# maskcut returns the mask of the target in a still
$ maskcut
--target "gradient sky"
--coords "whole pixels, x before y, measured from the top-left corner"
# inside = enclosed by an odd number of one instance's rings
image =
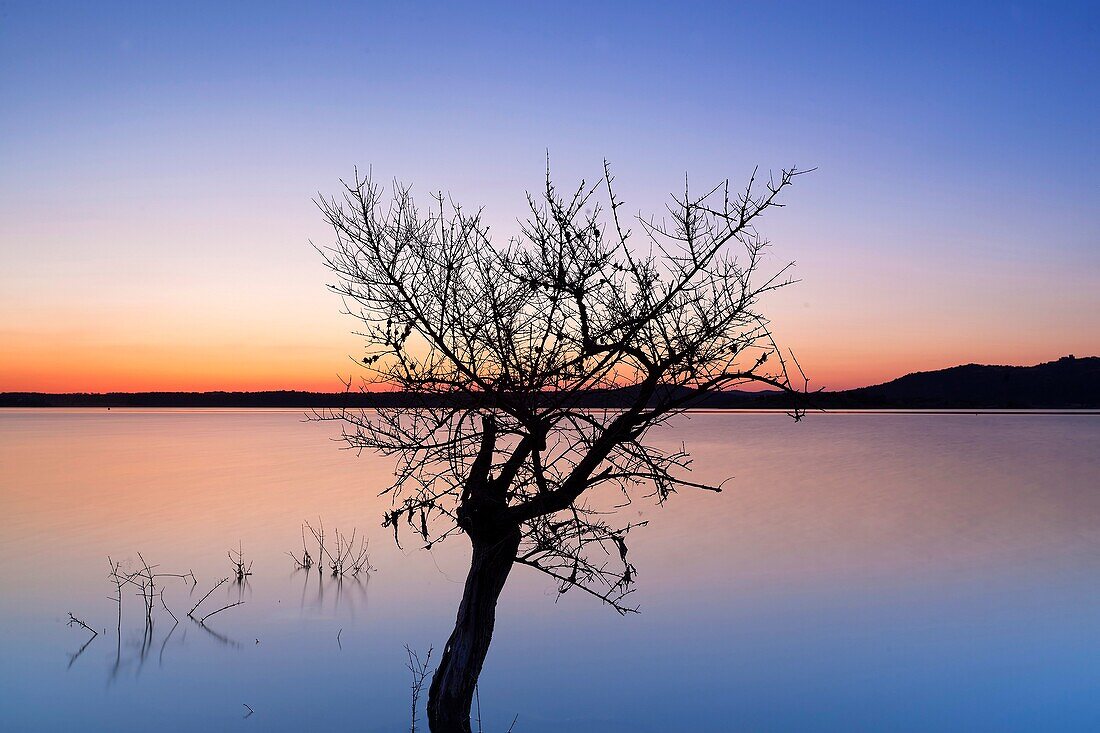
[[[527,188],[538,187],[548,149],[560,182],[599,175],[602,158],[612,161],[628,210],[656,213],[687,170],[697,183],[745,179],[753,167],[816,166],[763,226],[777,260],[795,260],[801,283],[765,303],[783,342],[795,348],[815,387],[842,388],[966,362],[1025,364],[1100,351],[1100,5],[1092,3],[875,3],[838,5],[779,3],[504,3],[473,8],[419,3],[310,4],[4,3],[0,3],[0,390],[83,391],[170,389],[338,389],[359,349],[310,242],[330,239],[310,198],[334,190],[355,164],[486,208],[499,235],[513,230]]]

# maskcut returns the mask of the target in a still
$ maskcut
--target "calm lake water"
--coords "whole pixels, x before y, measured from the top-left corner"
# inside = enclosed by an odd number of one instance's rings
[[[480,702],[485,731],[504,732],[517,713],[516,731],[1095,731],[1100,722],[1100,415],[812,415],[799,425],[780,415],[698,413],[657,435],[659,441],[687,442],[701,479],[734,478],[720,495],[682,493],[663,508],[635,505],[629,518],[653,520],[632,536],[641,614],[624,618],[577,592],[556,600],[552,586],[526,568],[516,568],[501,601],[496,637],[481,682]],[[466,549],[460,537],[430,552],[397,546],[379,526],[391,464],[386,459],[338,450],[332,424],[303,423],[299,412],[262,411],[0,411],[0,730],[9,731],[393,731],[408,730],[409,682],[403,646],[441,648],[461,594]],[[376,573],[342,582],[295,570],[285,552],[300,548],[301,521],[321,517],[328,526],[368,533]],[[167,580],[164,601],[182,621],[177,627],[158,603],[151,640],[145,640],[141,601],[127,596],[119,639],[106,557],[136,563],[138,552],[165,572],[195,572],[199,590]],[[239,543],[255,567],[246,587],[222,586],[207,603],[246,601],[199,626],[183,618],[194,601],[230,569],[226,551]],[[88,632],[65,626],[70,610],[101,632],[78,656]]]

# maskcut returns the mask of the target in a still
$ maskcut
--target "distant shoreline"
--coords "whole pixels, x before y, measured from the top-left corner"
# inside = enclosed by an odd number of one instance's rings
[[[1035,409],[997,408],[962,409],[848,408],[834,409],[825,408],[818,410],[809,410],[809,414],[850,415],[942,416],[1070,416],[1100,416],[1100,408],[1039,408]],[[61,412],[114,412],[122,414],[149,413],[225,413],[262,412],[302,414],[316,408],[304,407],[198,407],[176,406],[142,407],[43,406],[33,407],[0,405],[0,414],[7,412],[29,412],[38,413]],[[689,415],[721,414],[760,415],[787,415],[791,410],[779,408],[686,408],[682,413]],[[347,408],[368,410],[377,408]]]
[[[665,387],[680,394],[689,409],[729,411],[788,410],[797,406],[809,410],[844,411],[848,410],[950,412],[1012,411],[1016,412],[1100,410],[1100,357],[1067,357],[1033,366],[964,365],[936,371],[913,373],[882,384],[843,391],[811,393],[797,398],[777,391],[727,391],[696,395],[686,387]],[[0,392],[0,408],[250,408],[315,409],[461,406],[467,400],[461,395],[430,396],[398,392],[351,392],[329,393],[283,390],[250,392],[184,392],[72,393]],[[613,409],[632,404],[636,387],[609,390],[595,390],[572,397],[571,405],[596,409]],[[554,402],[553,393],[545,394],[547,404]]]

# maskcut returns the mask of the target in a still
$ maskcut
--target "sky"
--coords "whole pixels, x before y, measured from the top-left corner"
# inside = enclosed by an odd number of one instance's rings
[[[89,391],[289,389],[338,390],[361,349],[311,242],[331,241],[312,199],[335,191],[357,164],[382,180],[401,179],[422,194],[441,189],[467,206],[483,205],[498,236],[515,232],[527,190],[539,187],[547,154],[561,184],[598,177],[607,158],[629,212],[658,213],[688,172],[698,184],[745,180],[754,168],[813,167],[762,225],[776,263],[794,261],[799,282],[762,303],[782,343],[794,349],[814,386],[838,390],[961,363],[1027,364],[1100,352],[1100,5],[1094,3],[483,3],[471,8],[459,3],[0,3],[0,391]]]

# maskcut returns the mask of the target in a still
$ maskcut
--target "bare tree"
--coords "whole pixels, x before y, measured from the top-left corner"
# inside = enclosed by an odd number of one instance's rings
[[[413,532],[429,546],[460,532],[472,543],[471,563],[455,624],[429,688],[428,719],[433,733],[469,732],[471,703],[494,628],[496,603],[513,566],[519,563],[552,577],[561,594],[576,587],[626,614],[636,569],[628,562],[627,534],[638,525],[613,523],[608,511],[643,496],[662,503],[680,488],[719,490],[687,479],[688,453],[661,450],[642,441],[650,428],[662,424],[705,394],[751,383],[796,393],[786,367],[794,360],[777,349],[767,320],[757,309],[761,295],[790,283],[787,264],[767,271],[766,244],[754,225],[801,172],[793,168],[761,183],[755,173],[744,188],[734,192],[727,181],[696,197],[687,189],[672,198],[666,221],[637,218],[640,247],[624,225],[607,162],[600,181],[561,195],[548,174],[539,196],[528,194],[529,214],[506,245],[494,242],[479,210],[471,213],[439,194],[427,209],[418,209],[408,187],[394,184],[391,195],[358,172],[340,196],[317,201],[335,232],[335,244],[319,250],[338,281],[330,287],[344,298],[346,310],[360,321],[366,348],[361,389],[399,389],[405,392],[401,408],[326,411],[318,417],[343,421],[347,446],[395,458],[397,479],[386,491],[393,503],[383,525]]]

